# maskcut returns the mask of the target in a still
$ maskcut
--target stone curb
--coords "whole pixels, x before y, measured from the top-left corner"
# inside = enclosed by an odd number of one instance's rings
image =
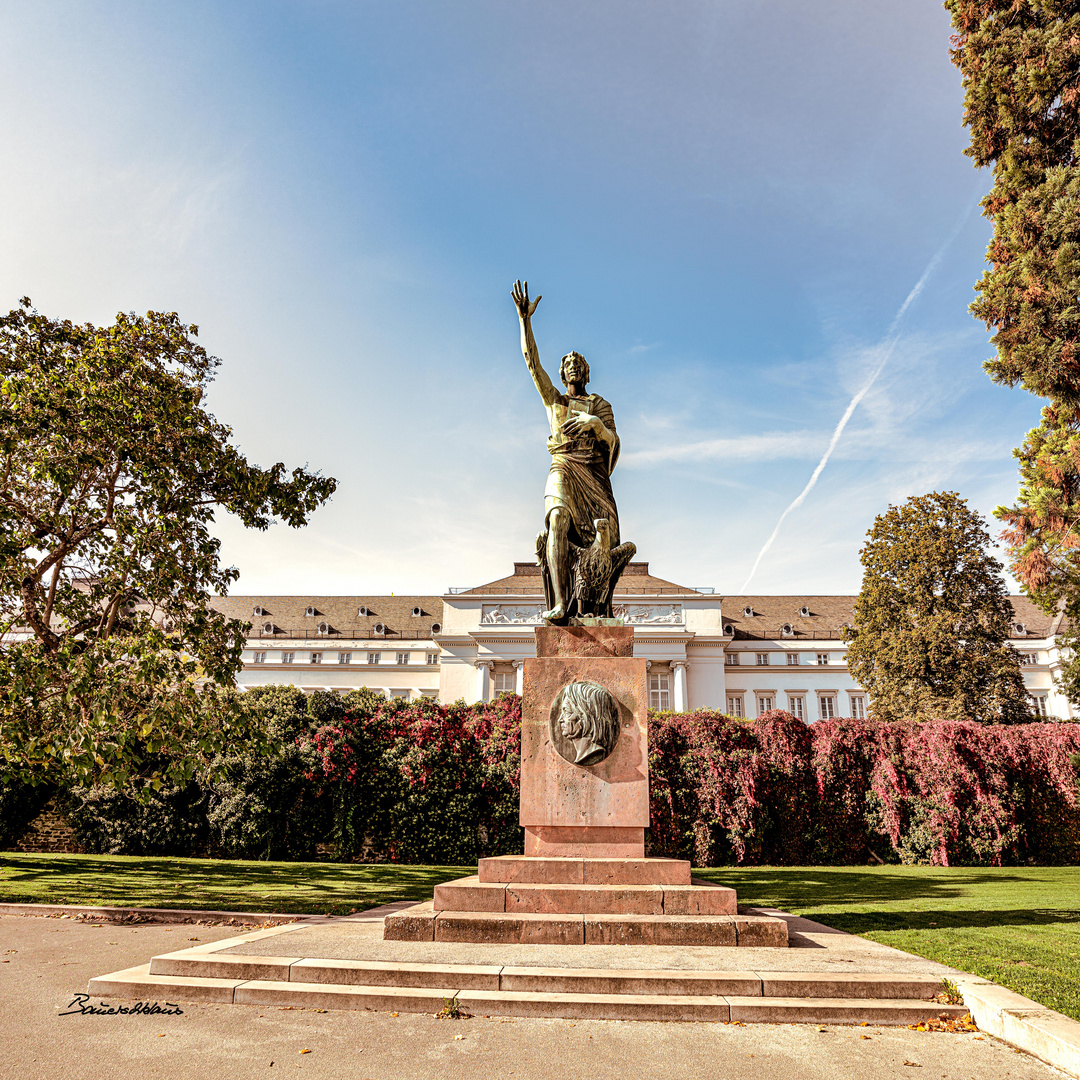
[[[0,915],[50,917],[91,918],[109,922],[201,924],[212,923],[241,926],[264,925],[282,925],[299,922],[316,924],[337,921],[368,921],[373,918],[382,918],[389,911],[412,905],[413,900],[378,907],[349,916],[332,916],[313,914],[293,914],[162,908],[28,903],[0,903]]]
[[[964,999],[965,1004],[980,1030],[1032,1055],[1071,1076],[1080,1078],[1080,1023],[997,984],[969,977],[959,977],[954,980]]]

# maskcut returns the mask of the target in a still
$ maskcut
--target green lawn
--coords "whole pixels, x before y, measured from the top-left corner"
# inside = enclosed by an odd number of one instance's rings
[[[742,904],[773,906],[981,975],[1080,1020],[1080,867],[952,868],[884,866],[880,867],[722,868],[695,871],[695,875],[736,887]],[[2,853],[0,857],[0,901],[34,902],[339,914],[397,900],[430,898],[435,883],[475,872],[475,867],[364,865]]]
[[[58,903],[291,913],[346,914],[397,900],[430,900],[435,883],[477,872],[475,867],[241,861],[181,858],[0,853],[0,902]]]
[[[883,866],[879,867],[729,868],[695,871],[695,875],[736,887],[740,903],[777,907],[995,981],[1080,1021],[1080,867],[960,868]]]

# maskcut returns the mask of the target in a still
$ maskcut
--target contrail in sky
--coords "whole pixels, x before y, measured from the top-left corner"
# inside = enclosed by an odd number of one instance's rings
[[[900,323],[911,305],[918,297],[966,222],[976,202],[968,206],[951,233],[930,260],[921,276],[898,310],[878,348],[879,358],[862,388],[853,397],[839,421],[823,455],[805,487],[782,513],[773,531],[758,553],[748,576],[738,593],[744,594],[763,558],[774,542],[787,516],[801,505],[816,484],[853,413],[877,379],[891,356],[899,338]]]

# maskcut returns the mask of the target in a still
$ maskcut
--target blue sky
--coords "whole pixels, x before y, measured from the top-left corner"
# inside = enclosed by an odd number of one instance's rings
[[[590,359],[594,390],[612,401],[624,451],[614,479],[623,532],[660,576],[736,594],[785,509],[807,484],[852,398],[881,365],[808,497],[787,516],[746,591],[813,593],[858,591],[859,549],[876,513],[912,494],[954,488],[985,514],[1016,495],[1013,449],[1039,416],[1035,397],[992,385],[981,369],[988,334],[967,312],[990,230],[975,204],[990,182],[965,158],[959,75],[948,61],[948,18],[937,0],[819,0],[544,3],[327,2],[37,3],[5,10],[0,96],[5,152],[0,178],[0,302],[11,308],[26,293],[48,314],[108,323],[117,310],[176,309],[224,363],[207,403],[254,462],[308,465],[339,478],[338,492],[305,529],[253,533],[219,520],[223,557],[242,571],[235,592],[436,592],[498,578],[533,551],[547,467],[545,414],[521,360],[510,285],[519,276],[544,295],[534,326],[549,371],[573,347]],[[932,272],[889,336],[896,314],[937,255]]]

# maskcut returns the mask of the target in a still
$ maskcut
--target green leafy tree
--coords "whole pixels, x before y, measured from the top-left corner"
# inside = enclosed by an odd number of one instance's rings
[[[298,528],[335,489],[335,480],[277,464],[265,470],[249,463],[230,442],[231,432],[203,407],[203,397],[218,362],[196,343],[197,327],[183,324],[175,313],[119,314],[113,326],[78,325],[41,316],[27,299],[0,321],[0,773],[43,780],[81,783],[183,785],[216,757],[266,729],[233,691],[247,624],[227,619],[208,604],[211,593],[225,594],[239,571],[222,565],[209,527],[217,510],[232,513],[246,526],[264,530],[275,518]]]
[[[1048,0],[946,0],[954,28],[951,56],[964,77],[964,120],[972,135],[966,152],[978,166],[993,168],[993,187],[981,204],[994,229],[972,311],[992,332],[997,355],[984,366],[995,382],[1020,386],[1050,401],[1038,425],[1015,453],[1020,462],[1021,485],[1016,503],[995,512],[1006,525],[1010,567],[1024,588],[1047,613],[1064,609],[1074,621],[1080,613],[1080,500],[1077,493],[1080,462],[1080,206],[1080,3]],[[1076,660],[1075,634],[1067,630],[1064,644],[1073,646],[1061,684],[1069,699],[1080,704],[1080,661]]]
[[[998,563],[988,552],[989,536],[982,518],[953,491],[916,496],[876,517],[860,556],[865,575],[855,606],[855,629],[849,632],[848,666],[854,678],[870,693],[874,718],[890,721],[909,719],[970,719],[983,722],[1024,722],[1031,719],[1031,703],[1024,687],[1018,654],[1007,644],[1012,611]]]

